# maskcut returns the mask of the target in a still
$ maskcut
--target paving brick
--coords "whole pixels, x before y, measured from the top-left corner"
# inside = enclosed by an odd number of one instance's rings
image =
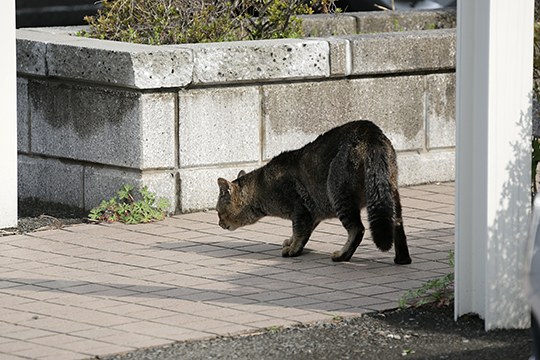
[[[104,342],[94,346],[94,347],[90,349],[91,358],[95,358],[97,354],[98,355],[105,355],[117,353],[124,353],[130,351],[136,350],[136,347],[131,347],[123,346],[115,344],[111,344]],[[77,359],[81,359],[80,355]],[[86,359],[86,356],[81,357]],[[52,357],[51,360],[55,360]]]
[[[322,302],[324,302],[320,300],[307,297],[291,297],[289,298],[281,299],[269,301],[272,305],[273,304],[280,306],[300,307],[309,306],[314,306],[314,304],[317,304]]]
[[[128,332],[159,338],[171,340],[173,341],[178,339],[178,336],[184,333],[190,332],[192,330],[185,328],[180,328],[176,326],[173,326],[146,321],[140,321],[127,324],[121,325],[113,327],[115,329],[123,330]]]
[[[123,334],[109,336],[102,339],[109,343],[115,344],[119,346],[133,348],[143,348],[156,346],[163,345],[170,343],[170,340],[164,339],[158,337],[129,333],[130,334],[121,333]]]
[[[236,335],[244,333],[251,333],[259,329],[256,328],[258,327],[247,326],[249,325],[235,324],[229,324],[225,326],[209,329],[208,332],[213,334],[214,335],[221,336]]]
[[[443,184],[402,188],[406,224],[413,263],[403,267],[394,266],[391,255],[380,253],[367,237],[350,263],[336,264],[330,260],[328,252],[344,243],[344,231],[338,220],[326,221],[316,230],[305,254],[297,258],[281,258],[279,249],[282,235],[290,232],[290,223],[279,219],[266,218],[254,226],[235,232],[226,232],[215,228],[215,212],[179,215],[160,223],[134,226],[118,225],[85,225],[36,233],[31,236],[13,236],[11,241],[0,241],[0,266],[4,281],[0,283],[0,349],[12,356],[34,357],[37,348],[44,357],[78,359],[178,341],[198,339],[271,327],[331,319],[333,315],[348,316],[393,308],[405,291],[423,284],[426,280],[442,276],[451,271],[447,261],[448,251],[453,248],[453,185]]]
[[[233,325],[229,322],[213,319],[205,319],[204,321],[196,322],[192,322],[184,324],[183,326],[189,329],[191,329],[199,331],[210,332],[214,329],[227,327]]]
[[[82,338],[66,334],[55,334],[53,335],[45,336],[33,339],[32,342],[34,343],[57,348],[63,348],[67,344],[77,342],[81,342]]]
[[[28,358],[11,354],[10,354],[0,351],[0,355],[3,360],[27,360]]]
[[[271,319],[259,321],[256,321],[248,324],[251,326],[260,329],[268,329],[272,330],[273,329],[286,328],[291,326],[298,325],[298,322],[286,319],[282,319],[272,318]]]
[[[59,348],[72,351],[76,351],[81,353],[90,355],[94,355],[95,349],[105,346],[112,345],[106,341],[97,340],[84,339],[76,342],[72,342],[64,343],[58,346]]]
[[[28,358],[34,359],[42,357],[47,357],[51,358],[55,357],[60,359],[63,353],[64,355],[66,352],[65,350],[56,348],[49,346],[36,344],[32,344],[32,347],[28,349],[14,352],[14,354],[20,356]],[[82,358],[83,351],[78,355]]]
[[[112,329],[110,328],[97,326],[90,329],[75,332],[70,335],[72,335],[81,338],[97,340],[102,339],[108,339],[112,337],[121,337],[119,336],[129,337],[130,334],[126,332]]]
[[[367,297],[362,297],[350,298],[337,301],[336,300],[337,303],[356,307],[361,307],[363,308],[379,304],[380,300],[376,298],[372,297],[369,297],[365,296]]]

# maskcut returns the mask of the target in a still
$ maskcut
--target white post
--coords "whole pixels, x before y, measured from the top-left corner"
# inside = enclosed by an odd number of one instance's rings
[[[2,51],[2,64],[0,68],[0,107],[1,111],[0,124],[0,229],[3,228],[16,226],[17,222],[17,133],[16,128],[17,124],[16,103],[16,52],[15,29],[15,0],[2,1],[0,16],[0,44]]]
[[[457,150],[456,195],[455,318],[467,313],[475,313],[485,319],[485,330],[500,328],[521,328],[529,326],[530,313],[523,291],[523,273],[526,256],[531,199],[530,190],[531,161],[533,26],[534,0],[524,0],[510,3],[505,0],[458,0],[457,58]]]

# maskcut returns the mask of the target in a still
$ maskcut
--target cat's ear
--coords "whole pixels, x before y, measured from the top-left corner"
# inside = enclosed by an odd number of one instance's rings
[[[247,174],[246,173],[244,170],[241,170],[238,174],[237,178],[239,178]]]
[[[231,189],[231,183],[225,179],[221,178],[217,178],[219,179],[217,180],[220,191],[220,197],[225,197],[229,198],[230,197]]]

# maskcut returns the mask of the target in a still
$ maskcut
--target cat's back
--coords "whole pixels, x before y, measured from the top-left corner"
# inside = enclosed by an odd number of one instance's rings
[[[268,165],[271,169],[279,168],[281,173],[285,168],[289,172],[294,169],[303,168],[309,171],[319,167],[327,167],[332,160],[343,146],[355,146],[361,142],[369,144],[376,142],[386,142],[387,139],[380,128],[372,122],[368,120],[355,120],[333,128],[320,135],[314,140],[303,147],[299,149],[284,152],[273,158]]]
[[[361,142],[369,144],[382,141],[386,143],[387,139],[380,128],[372,122],[368,120],[356,120],[344,124],[331,129],[319,136],[313,141],[300,150],[307,156],[320,155],[324,155],[332,157],[337,153],[342,146],[347,145],[354,146]]]

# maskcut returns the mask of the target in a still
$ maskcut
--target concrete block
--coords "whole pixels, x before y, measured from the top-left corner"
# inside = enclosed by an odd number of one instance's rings
[[[248,162],[259,161],[260,157],[260,134],[261,112],[259,89],[255,87],[239,87],[237,88],[217,88],[183,91],[179,92],[179,153],[180,167],[184,167],[226,163]]]
[[[316,14],[299,16],[302,20],[302,28],[304,36],[309,37],[337,36],[356,33],[357,23],[356,18],[347,14],[340,13],[338,14]]]
[[[410,152],[398,153],[398,159],[399,177],[398,181],[400,186],[404,186],[420,184],[424,183],[454,181],[455,179],[455,152],[453,148],[447,150],[411,153]]]
[[[47,62],[50,76],[55,76],[125,86],[140,89],[182,87],[190,83],[193,69],[193,60],[191,51],[188,49],[170,46],[156,46],[107,41],[94,39],[73,37],[60,44],[50,43],[47,49]]]
[[[84,173],[84,208],[88,210],[99,205],[104,200],[108,200],[117,195],[117,191],[124,185],[132,185],[138,188],[141,186],[141,173],[138,171],[130,171],[110,168],[87,166]]]
[[[347,76],[351,74],[352,68],[352,60],[350,43],[347,39],[341,38],[327,38],[330,48],[330,70],[331,76]]]
[[[122,90],[106,88],[98,88],[80,85],[35,81],[29,83],[32,152],[45,155],[140,169],[151,168],[173,168],[175,161],[175,93],[144,94]]]
[[[180,177],[180,181],[182,188],[180,195],[180,207],[183,212],[189,212],[212,208],[215,208],[218,199],[219,191],[217,180],[220,177],[230,180],[235,180],[240,170],[248,172],[258,167],[258,165],[252,164],[245,164],[245,166],[215,167],[209,168],[200,168],[180,169],[179,173]]]
[[[327,41],[303,39],[281,39],[277,40],[249,41],[199,44],[191,45],[194,53],[194,71],[193,80],[194,84],[242,83],[249,81],[262,81],[271,80],[328,77],[330,73],[329,64],[329,46]]]
[[[402,11],[361,12],[348,14],[357,18],[357,32],[362,33],[392,32],[401,31],[426,30],[448,28],[456,28],[456,11],[451,9],[444,10],[428,10],[424,11],[420,10]]]
[[[174,171],[170,171],[152,172],[148,173],[135,171],[128,171],[119,169],[98,167],[86,167],[84,175],[84,205],[87,210],[99,205],[104,200],[108,200],[117,195],[117,191],[123,186],[128,184],[132,185],[138,189],[146,185],[150,191],[156,194],[157,199],[163,197],[169,200],[170,205],[169,212],[174,213],[177,208],[177,195],[178,191],[177,186],[177,176]]]
[[[53,37],[50,35],[28,29],[17,29],[16,34],[17,71],[17,72],[21,74],[39,75],[44,76],[48,74],[46,59],[47,42],[53,41]]]
[[[176,166],[176,135],[175,131],[176,127],[176,93],[149,93],[140,95],[139,108],[139,120],[141,124],[142,159],[141,164],[143,169],[154,168],[170,168]]]
[[[57,29],[57,31],[39,28],[35,29],[17,29],[17,68],[19,72],[35,75],[45,75],[124,86],[138,89],[182,87],[190,83],[193,71],[193,58],[191,50],[187,48],[168,46],[156,46],[100,40],[74,36],[78,28]]]
[[[349,37],[353,59],[352,74],[357,75],[411,72],[417,72],[431,70],[455,69],[455,61],[456,47],[455,30],[442,30],[384,33]]]
[[[17,148],[19,152],[23,152],[27,153],[30,152],[30,137],[29,117],[28,94],[28,81],[24,78],[19,77],[17,80]]]
[[[401,76],[403,77],[371,78],[351,80],[339,80],[314,83],[267,85],[263,87],[264,99],[263,103],[264,119],[264,137],[263,160],[268,160],[283,151],[299,148],[331,128],[353,120],[368,119],[378,124],[392,141],[396,150],[413,150],[423,148],[425,140],[424,125],[424,81],[422,76]]]
[[[426,123],[427,131],[427,149],[450,147],[454,147],[456,143],[456,114],[455,110],[456,98],[455,73],[448,74],[434,74],[426,76],[427,88],[427,119]]]
[[[83,193],[83,166],[77,164],[65,162],[55,159],[51,159],[18,155],[18,197],[23,198],[34,197],[46,201],[74,206],[80,208],[84,208]]]
[[[142,175],[141,182],[142,186],[147,186],[150,191],[156,194],[156,199],[165,198],[169,201],[169,213],[179,213],[181,210],[179,202],[179,195],[181,191],[179,175],[177,171],[160,171],[158,172],[143,172]]]

